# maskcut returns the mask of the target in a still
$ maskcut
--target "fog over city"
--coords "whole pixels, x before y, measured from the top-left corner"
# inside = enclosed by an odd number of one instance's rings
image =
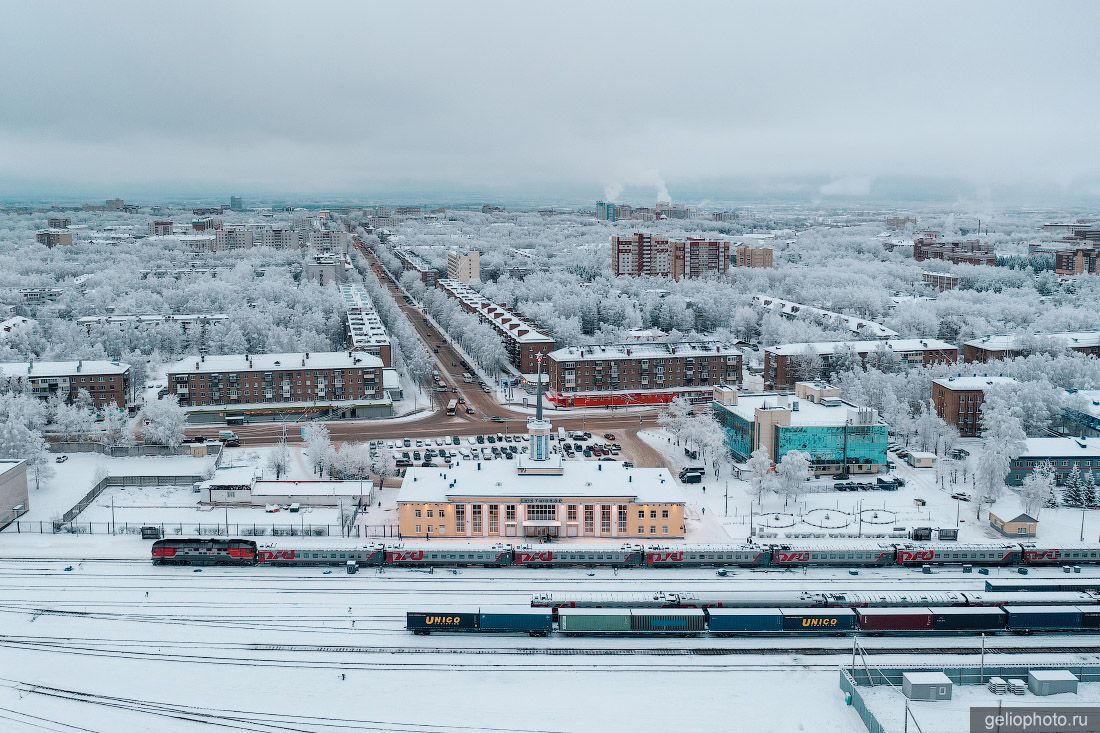
[[[350,194],[393,191],[524,192],[589,200],[639,188],[675,196],[739,191],[831,197],[860,197],[932,190],[951,196],[1026,196],[1027,192],[1066,193],[1080,200],[1100,194],[1096,83],[1100,69],[1094,43],[1100,8],[1090,3],[971,2],[849,3],[547,3],[519,6],[502,2],[383,4],[372,3],[194,2],[157,8],[158,22],[150,24],[146,2],[5,2],[0,34],[0,196],[93,192],[172,195],[223,187],[257,193]]]

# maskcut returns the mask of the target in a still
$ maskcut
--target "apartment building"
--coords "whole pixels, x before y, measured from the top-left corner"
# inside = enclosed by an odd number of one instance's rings
[[[47,220],[47,228],[52,229],[65,229],[72,225],[72,218],[60,216],[50,216]]]
[[[735,250],[735,261],[737,267],[763,268],[769,268],[773,267],[774,252],[772,248],[768,247],[745,245],[738,245]]]
[[[64,293],[64,290],[60,288],[23,288],[19,290],[22,301],[25,305],[34,306],[40,305],[47,302],[54,302],[60,299]]]
[[[885,218],[886,227],[893,230],[901,230],[917,223],[916,218],[909,216],[893,216]]]
[[[1100,485],[1100,438],[1064,437],[1052,437],[1050,438],[1026,438],[1023,452],[1011,460],[1009,473],[1005,480],[1008,485],[1019,486],[1038,466],[1046,464],[1052,466],[1057,484],[1063,484],[1075,467],[1081,475],[1090,474],[1096,483]]]
[[[763,377],[766,390],[791,389],[797,381],[807,378],[800,361],[812,355],[816,359],[820,360],[821,372],[826,375],[831,374],[833,356],[839,350],[851,350],[863,363],[873,351],[883,349],[892,352],[903,366],[925,366],[938,363],[955,363],[958,359],[958,347],[943,341],[930,339],[899,339],[841,342],[815,342],[782,344],[764,348]],[[810,379],[820,375],[809,375]]]
[[[938,292],[943,292],[955,289],[960,285],[960,277],[954,274],[928,271],[923,271],[921,274],[922,283],[934,289]]]
[[[309,242],[311,247],[321,253],[328,253],[343,254],[347,253],[350,242],[350,237],[349,233],[340,229],[315,229],[309,231]]]
[[[789,320],[805,320],[829,328],[844,329],[857,336],[866,338],[889,339],[897,337],[898,332],[874,321],[810,306],[804,304],[763,295],[753,295],[753,305],[758,308],[772,311]]]
[[[961,437],[973,437],[980,436],[982,431],[981,412],[986,390],[996,385],[1014,384],[1016,380],[1008,377],[986,376],[966,376],[934,379],[931,388],[931,397],[937,414],[947,423],[956,427]]]
[[[476,250],[471,250],[465,253],[460,253],[455,250],[450,250],[447,256],[447,264],[448,278],[467,284],[474,280],[480,280],[480,253]]]
[[[548,400],[559,407],[620,406],[668,403],[678,396],[697,402],[710,400],[713,385],[741,385],[743,354],[734,347],[715,342],[639,343],[566,347],[547,354]]]
[[[210,314],[185,314],[101,315],[80,317],[75,321],[90,334],[96,326],[115,327],[120,331],[163,326],[173,326],[179,329],[184,347],[206,353],[206,330],[213,324],[230,320],[228,314]]]
[[[149,223],[149,236],[170,236],[174,230],[174,223],[170,220],[155,220]]]
[[[349,351],[343,352],[215,355],[209,356],[199,355],[187,357],[168,367],[168,389],[184,406],[273,403],[306,403],[310,404],[365,400],[380,400],[384,398],[382,359],[369,354]]]
[[[1100,357],[1100,331],[1094,332],[1065,332],[1038,334],[992,335],[969,341],[964,343],[963,357],[965,362],[976,362],[981,363],[1020,356],[1050,347],[1060,347],[1090,356]]]
[[[135,387],[131,380],[131,368],[129,364],[107,361],[79,360],[77,361],[43,362],[32,361],[0,363],[0,374],[17,390],[27,389],[31,395],[45,400],[57,396],[69,403],[75,400],[82,389],[88,392],[97,408],[110,404],[124,409],[135,402]]]
[[[343,281],[345,272],[344,262],[342,258],[334,254],[315,254],[306,258],[303,266],[302,277],[303,282],[323,287],[332,284],[338,284]]]
[[[636,232],[630,237],[611,236],[612,267],[615,275],[669,277],[678,280],[728,272],[730,256],[730,245],[728,241],[710,240],[690,237],[683,241],[674,241],[665,237]]]
[[[987,265],[991,266],[996,264],[996,256],[991,245],[976,239],[961,241],[945,241],[938,232],[924,232],[913,240],[913,254],[916,261],[937,259],[959,264]]]
[[[215,245],[218,251],[249,248],[254,247],[254,235],[252,227],[242,226],[228,226],[216,230],[215,237],[216,240]]]
[[[778,463],[792,449],[808,454],[813,472],[818,475],[840,472],[870,474],[885,471],[887,461],[888,428],[874,409],[857,405],[841,399],[839,389],[823,382],[797,382],[794,395],[772,392],[745,394],[732,387],[718,386],[713,389],[712,409],[717,420],[725,429],[729,448],[737,461],[747,460],[756,449],[764,448],[773,462]]]
[[[369,296],[361,286],[353,284],[342,284],[339,289],[346,308],[346,334],[351,351],[367,353],[379,357],[385,367],[392,367],[392,347],[390,338]]]
[[[37,231],[35,237],[37,243],[42,244],[50,248],[61,245],[73,245],[73,232],[61,229],[46,229]]]
[[[1072,276],[1090,274],[1100,274],[1100,250],[1094,245],[1089,244],[1072,248],[1060,249],[1055,252],[1055,273],[1064,276]]]
[[[431,265],[418,254],[410,250],[402,248],[397,248],[393,250],[404,268],[417,273],[422,283],[428,287],[434,287],[438,285],[440,281],[439,274]]]
[[[484,322],[492,326],[501,338],[509,358],[509,362],[521,373],[532,374],[537,372],[536,355],[546,354],[554,350],[555,342],[550,336],[518,314],[503,306],[491,302],[461,282],[449,279],[440,279],[437,284],[448,296],[457,300],[463,309],[478,316]]]

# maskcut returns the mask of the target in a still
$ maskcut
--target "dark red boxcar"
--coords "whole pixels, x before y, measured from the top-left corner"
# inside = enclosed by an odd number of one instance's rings
[[[932,612],[929,608],[906,607],[889,607],[887,608],[856,608],[859,628],[866,631],[932,631]]]

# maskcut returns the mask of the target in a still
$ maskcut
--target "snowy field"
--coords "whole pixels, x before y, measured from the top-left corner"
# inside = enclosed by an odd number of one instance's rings
[[[460,635],[413,636],[403,629],[404,611],[466,609],[483,605],[526,606],[533,592],[595,591],[785,589],[826,586],[840,588],[978,588],[980,581],[952,570],[932,577],[898,569],[870,571],[858,580],[827,571],[740,573],[723,579],[708,571],[527,570],[518,572],[473,569],[429,574],[410,570],[365,570],[350,576],[337,569],[243,568],[155,568],[145,558],[150,543],[127,537],[0,536],[0,677],[0,702],[7,731],[31,731],[44,719],[101,733],[125,730],[192,731],[244,726],[244,730],[320,730],[455,731],[714,731],[736,722],[736,730],[857,732],[864,729],[838,689],[837,666],[849,660],[849,639],[820,637],[793,642],[788,639],[620,639]],[[906,650],[957,644],[963,654],[941,656],[943,662],[974,661],[974,641],[882,638],[864,640],[877,663],[915,663],[925,660]],[[991,637],[989,654],[1004,662],[1014,656],[995,652],[998,645],[1035,645],[1046,650],[1032,658],[1048,661],[1096,659],[1096,655],[1057,652],[1059,644],[1100,645],[1100,637]],[[550,701],[549,710],[532,711],[532,690]],[[98,555],[128,560],[76,560]],[[793,692],[799,704],[785,704]]]

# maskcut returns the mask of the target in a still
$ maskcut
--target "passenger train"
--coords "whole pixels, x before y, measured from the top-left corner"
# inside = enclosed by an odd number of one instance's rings
[[[773,568],[822,566],[865,567],[944,565],[1017,566],[1043,566],[1081,564],[1100,564],[1100,545],[1069,547],[1041,547],[1029,544],[973,545],[948,543],[926,544],[880,544],[857,546],[798,544],[664,545],[625,544],[620,546],[540,545],[451,545],[445,541],[417,543],[380,543],[356,546],[326,547],[259,545],[251,539],[175,538],[155,541],[152,551],[153,564],[258,565],[294,566],[339,565],[413,567],[604,567],[633,568],[728,567]]]

